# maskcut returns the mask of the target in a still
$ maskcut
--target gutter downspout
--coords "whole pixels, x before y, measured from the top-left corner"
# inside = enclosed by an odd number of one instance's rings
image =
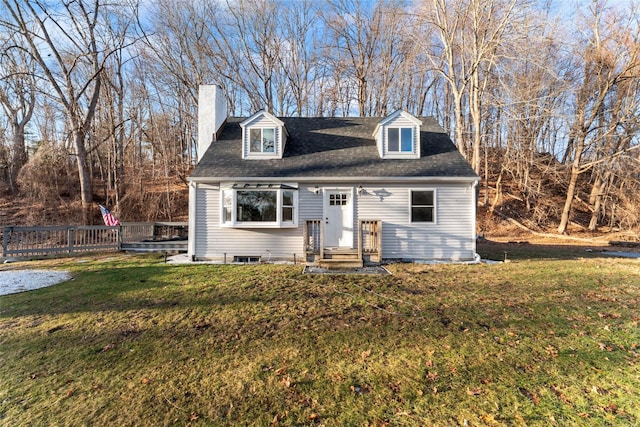
[[[477,207],[478,203],[477,196],[477,187],[479,183],[479,180],[477,180],[472,183],[471,187],[472,189],[471,193],[472,201],[473,208],[471,212],[471,220],[472,228],[471,226],[472,239],[473,243],[472,244],[475,262],[479,262],[481,257],[477,252],[477,235],[476,231],[477,225],[476,223],[477,219]]]
[[[196,206],[197,202],[196,198],[197,188],[197,183],[190,181],[189,184],[189,196],[188,219],[188,256],[191,261],[195,261],[196,239],[197,231],[196,226],[197,222],[196,217]]]

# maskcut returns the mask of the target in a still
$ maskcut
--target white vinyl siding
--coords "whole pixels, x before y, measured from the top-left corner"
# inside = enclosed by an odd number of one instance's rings
[[[414,186],[398,185],[386,185],[382,187],[374,185],[365,186],[365,193],[357,199],[357,217],[364,219],[379,219],[383,221],[382,234],[383,258],[392,259],[473,260],[475,253],[474,241],[475,237],[473,218],[475,211],[472,201],[475,197],[471,184],[442,184],[434,185],[427,184]],[[435,202],[437,223],[411,223],[410,206],[410,189],[435,189]]]
[[[314,195],[310,188],[302,186],[298,191],[299,203],[299,226],[290,228],[268,228],[264,229],[256,228],[232,228],[220,226],[221,202],[220,190],[214,186],[200,185],[196,192],[196,214],[195,249],[194,254],[196,258],[203,259],[223,260],[226,254],[226,262],[232,262],[235,256],[254,256],[261,257],[262,261],[283,259],[290,260],[295,256],[299,261],[304,259],[303,246],[304,220],[319,218],[322,214],[322,195]],[[319,206],[319,213],[315,211],[314,206]]]
[[[357,236],[357,219],[382,220],[382,258],[390,259],[473,260],[475,253],[475,191],[471,183],[450,184],[425,182],[418,184],[364,184],[361,196],[354,189],[354,237]],[[234,228],[219,227],[222,210],[220,192],[216,187],[199,184],[195,192],[196,196],[195,206],[196,218],[194,255],[198,258],[222,260],[225,253],[228,262],[233,261],[233,256],[258,256],[265,260],[292,259],[295,253],[298,260],[303,260],[303,234],[306,220],[323,219],[323,188],[357,188],[360,183],[337,183],[326,186],[319,185],[318,195],[314,191],[315,184],[300,183],[298,191],[298,227],[284,229]],[[434,190],[436,223],[411,223],[411,189],[423,189]]]

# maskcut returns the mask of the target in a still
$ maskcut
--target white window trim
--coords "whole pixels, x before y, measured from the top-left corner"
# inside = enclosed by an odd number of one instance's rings
[[[409,224],[431,225],[435,225],[438,223],[437,208],[438,204],[437,193],[437,189],[433,188],[410,188],[408,191],[408,220]],[[433,191],[433,221],[412,221],[412,191]]]
[[[390,125],[385,127],[385,152],[390,159],[392,156],[405,157],[414,156],[416,153],[416,130],[414,126],[400,126]],[[402,146],[402,129],[411,129],[411,151],[389,151],[389,129],[398,129],[398,138],[399,150]]]
[[[297,186],[290,186],[293,188],[235,188],[231,185],[227,185],[220,188],[220,204],[219,208],[220,216],[220,226],[224,228],[298,228],[298,223],[299,201],[298,194],[299,192]],[[237,220],[237,191],[273,191],[277,193],[276,221],[261,222],[241,221]],[[293,222],[283,221],[283,191],[293,191]],[[231,221],[225,221],[224,212],[224,198],[225,192],[232,192]]]
[[[277,139],[278,131],[277,126],[252,126],[248,128],[248,133],[247,137],[248,139],[248,143],[247,147],[248,149],[247,154],[250,156],[276,156],[278,152],[278,137]],[[274,149],[272,152],[268,152],[264,151],[264,145],[263,138],[264,140],[263,134],[265,129],[269,129],[273,130],[274,144]],[[261,131],[260,144],[261,151],[251,151],[251,131],[258,129]]]

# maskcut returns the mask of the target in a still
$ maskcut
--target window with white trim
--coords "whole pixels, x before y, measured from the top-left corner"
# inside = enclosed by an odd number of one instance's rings
[[[270,228],[293,227],[297,226],[297,191],[293,188],[286,186],[269,184],[245,185],[237,184],[221,191],[221,224],[230,227],[265,227]]]
[[[287,223],[293,223],[294,219],[295,204],[294,199],[294,195],[295,197],[294,191],[290,190],[282,190],[282,222]]]
[[[275,134],[276,136],[275,128],[249,128],[249,149],[251,153],[275,153]]]
[[[410,198],[411,206],[411,223],[422,222],[431,223],[435,222],[435,190],[411,190]]]
[[[413,135],[414,129],[411,127],[387,127],[387,153],[413,153],[414,149],[413,150],[414,139]]]

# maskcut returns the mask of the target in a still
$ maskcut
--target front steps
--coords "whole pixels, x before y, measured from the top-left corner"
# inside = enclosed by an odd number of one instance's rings
[[[318,267],[336,270],[338,269],[353,268],[362,268],[364,265],[363,259],[359,257],[357,249],[349,248],[326,248],[324,251],[324,257],[321,259],[317,259]]]

